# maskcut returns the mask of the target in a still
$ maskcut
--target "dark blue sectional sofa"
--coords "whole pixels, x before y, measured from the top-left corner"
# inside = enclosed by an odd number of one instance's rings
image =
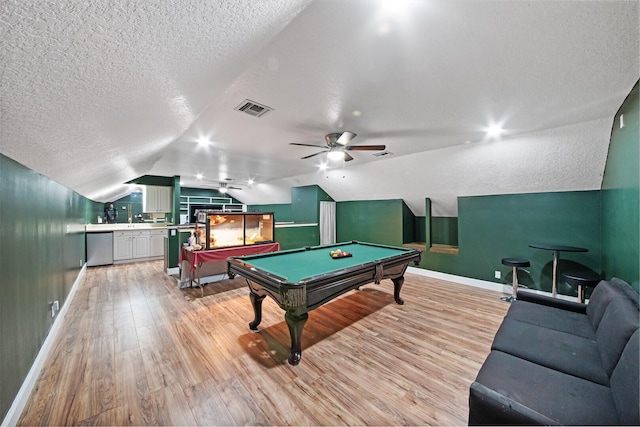
[[[627,282],[614,278],[608,281],[601,281],[594,290],[588,304],[581,304],[523,291],[519,291],[494,338],[491,351],[470,388],[469,405],[469,425],[520,425],[525,424],[548,425],[640,425],[640,318],[638,294]]]

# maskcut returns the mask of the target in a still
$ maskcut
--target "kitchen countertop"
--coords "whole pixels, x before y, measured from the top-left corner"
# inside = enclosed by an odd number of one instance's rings
[[[118,223],[116,224],[88,224],[84,227],[86,232],[102,232],[123,231],[132,230],[155,229],[166,229],[173,224],[165,223]]]

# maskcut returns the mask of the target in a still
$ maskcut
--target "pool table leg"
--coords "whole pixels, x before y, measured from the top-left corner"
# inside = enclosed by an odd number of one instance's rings
[[[400,292],[404,282],[404,277],[402,276],[397,278],[391,279],[394,284],[394,298],[396,303],[400,305],[404,305],[404,301],[400,298]]]
[[[301,338],[304,326],[308,318],[307,312],[297,316],[286,312],[285,315],[285,320],[289,329],[291,341],[291,347],[288,362],[292,365],[298,365],[301,359]]]
[[[254,331],[258,330],[258,326],[261,322],[262,308],[262,302],[266,296],[260,296],[250,291],[250,298],[251,302],[254,312],[254,319],[249,325],[250,329]]]

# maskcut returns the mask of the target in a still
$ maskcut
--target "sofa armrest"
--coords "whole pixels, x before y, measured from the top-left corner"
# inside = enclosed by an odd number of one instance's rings
[[[469,425],[560,425],[558,421],[552,419],[485,386],[477,382],[471,383],[469,399]]]
[[[577,313],[586,314],[586,310],[587,304],[580,303],[551,297],[530,292],[518,290],[517,293],[517,300],[520,300],[543,305]]]

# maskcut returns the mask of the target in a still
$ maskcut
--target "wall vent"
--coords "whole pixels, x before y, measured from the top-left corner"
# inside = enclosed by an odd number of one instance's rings
[[[235,109],[242,112],[255,117],[261,117],[274,109],[247,99],[240,104]]]
[[[393,154],[393,153],[386,151],[382,151],[384,152],[374,153],[373,156],[380,157],[391,155]]]

